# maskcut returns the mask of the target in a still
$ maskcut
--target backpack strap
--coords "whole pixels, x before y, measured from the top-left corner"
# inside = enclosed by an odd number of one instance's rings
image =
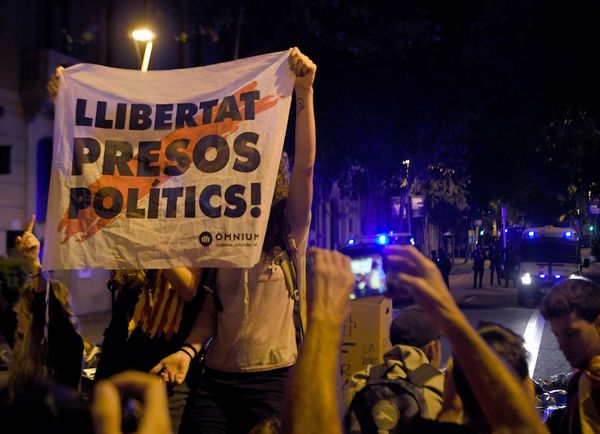
[[[282,253],[279,264],[283,272],[286,287],[289,297],[294,301],[293,314],[293,319],[295,331],[295,336],[298,352],[300,348],[304,337],[304,332],[300,310],[300,293],[298,289],[298,277],[296,267],[294,261],[293,261],[286,242],[282,242]]]
[[[418,386],[424,387],[426,382],[437,375],[441,372],[429,364],[423,364],[416,369],[412,371],[407,374],[409,381]]]
[[[375,365],[371,367],[369,373],[369,377],[367,381],[367,385],[368,384],[374,383],[387,378],[387,374],[392,368],[388,367],[384,362],[383,364]]]

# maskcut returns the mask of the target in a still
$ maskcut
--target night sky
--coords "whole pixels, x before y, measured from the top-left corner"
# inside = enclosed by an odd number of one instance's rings
[[[344,192],[395,195],[403,192],[402,160],[411,159],[409,184],[412,193],[425,193],[434,199],[436,219],[442,227],[460,217],[496,216],[500,202],[508,205],[511,222],[539,224],[585,220],[588,198],[599,198],[600,136],[600,24],[600,1],[521,0],[435,0],[386,2],[305,0],[269,1],[209,1],[134,0],[101,2],[97,5],[66,1],[34,1],[35,31],[28,48],[52,48],[84,61],[128,68],[138,67],[132,44],[125,35],[128,29],[143,20],[156,27],[158,35],[150,68],[165,69],[214,63],[298,46],[319,64],[315,88],[318,140],[318,178],[340,179]]]

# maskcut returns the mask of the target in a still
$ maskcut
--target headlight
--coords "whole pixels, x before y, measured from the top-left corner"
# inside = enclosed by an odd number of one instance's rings
[[[521,280],[522,284],[526,285],[530,285],[532,281],[531,276],[529,273],[525,273],[521,276]]]

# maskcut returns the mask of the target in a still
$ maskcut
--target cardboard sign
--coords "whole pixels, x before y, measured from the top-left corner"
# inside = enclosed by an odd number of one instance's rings
[[[392,300],[381,296],[362,298],[350,301],[351,311],[343,326],[341,357],[341,364],[342,384],[344,384],[352,374],[365,368],[369,365],[383,364],[383,356],[391,347],[389,336],[389,331],[392,320]]]

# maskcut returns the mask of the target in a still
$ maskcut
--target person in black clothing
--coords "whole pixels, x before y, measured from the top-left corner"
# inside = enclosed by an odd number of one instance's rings
[[[509,287],[509,280],[512,280],[512,284],[511,286],[515,287],[515,271],[517,264],[516,258],[516,254],[513,247],[512,242],[509,241],[505,249],[503,250],[502,255],[504,270],[505,283],[504,287]]]
[[[498,251],[497,244],[493,243],[490,248],[488,256],[490,263],[489,267],[490,269],[490,285],[493,285],[494,281],[494,273],[497,277],[498,285],[501,285],[500,268],[500,255]]]
[[[436,263],[442,275],[447,287],[450,288],[449,277],[452,267],[452,262],[446,253],[444,247],[439,249],[438,257]]]
[[[204,300],[204,293],[198,289],[200,283],[201,269],[180,267],[179,268],[156,270],[116,270],[109,284],[117,295],[110,323],[104,334],[104,338],[95,376],[95,380],[101,380],[130,369],[147,372],[163,358],[172,353],[181,352],[195,359],[195,350],[185,344],[184,340]],[[188,387],[184,384],[172,389],[169,399],[173,428],[177,431]],[[55,101],[63,68],[58,66],[47,87],[50,98]]]
[[[83,354],[83,341],[78,332],[78,323],[70,303],[70,295],[68,290],[61,282],[49,279],[42,273],[39,259],[40,243],[32,232],[35,219],[33,215],[22,237],[17,237],[16,242],[17,248],[24,258],[33,278],[24,287],[20,299],[15,306],[17,322],[16,342],[8,382],[9,393],[13,396],[27,392],[29,385],[50,379],[58,384],[77,390],[81,378]]]
[[[473,272],[474,270],[473,279],[473,288],[476,288],[478,282],[479,288],[482,288],[482,282],[484,270],[485,254],[482,249],[480,244],[478,243],[475,250],[472,254],[473,264]]]

